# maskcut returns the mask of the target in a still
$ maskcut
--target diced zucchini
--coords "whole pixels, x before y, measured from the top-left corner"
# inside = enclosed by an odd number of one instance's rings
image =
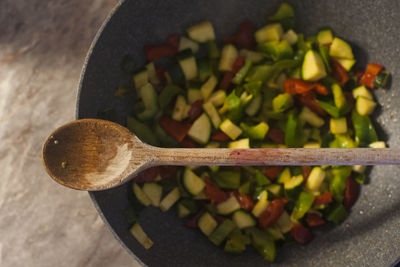
[[[213,142],[209,142],[205,147],[206,148],[219,148],[221,144],[219,142],[211,141]]]
[[[286,190],[290,190],[295,188],[301,185],[304,180],[304,178],[302,174],[300,174],[295,176],[294,176],[290,178],[291,179],[284,183],[284,189]]]
[[[276,223],[277,227],[281,230],[282,233],[288,233],[291,229],[293,227],[293,223],[290,218],[289,214],[285,211],[284,211],[277,221]]]
[[[235,189],[239,188],[240,184],[240,176],[241,178],[240,172],[232,171],[221,171],[214,173],[213,176],[212,176],[216,183],[220,188],[227,189]]]
[[[192,49],[191,50],[194,55],[199,49],[199,44],[183,36],[181,36],[180,39],[178,50],[181,51],[188,49]]]
[[[291,29],[289,29],[282,37],[283,40],[286,40],[289,44],[293,45],[297,43],[298,37],[296,33]]]
[[[341,117],[343,118],[331,118],[330,121],[330,129],[333,134],[343,134],[347,132],[347,122],[345,117]]]
[[[253,209],[251,213],[256,217],[259,217],[261,214],[267,207],[269,202],[268,201],[268,192],[265,190],[259,195],[258,200]]]
[[[152,203],[148,196],[144,193],[138,184],[134,183],[133,184],[133,191],[136,197],[139,201],[141,203],[145,206],[150,206],[148,205],[152,204]]]
[[[220,125],[220,129],[233,140],[234,140],[242,134],[242,130],[237,126],[230,120],[229,119],[225,119]]]
[[[259,44],[259,50],[266,53],[271,56],[271,57],[274,61],[278,61],[284,59],[291,59],[293,56],[293,50],[290,44],[286,40],[283,40],[279,41],[270,41],[262,43]]]
[[[145,249],[149,249],[152,247],[153,243],[153,242],[147,235],[143,230],[141,226],[137,223],[136,223],[131,227],[130,232],[135,238]]]
[[[330,45],[329,54],[331,57],[347,59],[353,59],[354,57],[351,46],[348,43],[337,37],[335,37]]]
[[[247,82],[261,81],[263,83],[270,79],[271,75],[272,76],[274,69],[275,68],[271,65],[268,65],[264,64],[266,65],[261,65],[253,66],[250,70],[248,74],[245,79],[246,83]]]
[[[184,174],[183,177],[183,184],[185,188],[189,193],[193,195],[197,195],[201,193],[205,187],[205,182],[199,177],[191,170],[189,168],[185,168]]]
[[[190,88],[189,87],[187,94],[187,96],[189,104],[191,104],[198,100],[201,100],[202,98],[201,90],[200,89]]]
[[[381,141],[376,141],[378,142],[374,142],[370,144],[369,145],[370,148],[386,148],[386,146],[385,142]]]
[[[318,128],[323,126],[324,124],[324,120],[318,116],[318,115],[313,112],[307,107],[303,107],[303,108],[299,116],[299,119],[304,122],[306,122],[313,126]]]
[[[307,180],[306,186],[309,190],[314,191],[318,191],[321,185],[325,178],[326,174],[324,170],[320,167],[314,167],[311,171],[309,176]]]
[[[169,84],[173,83],[174,84],[183,84],[185,81],[185,75],[179,63],[176,63],[171,66],[170,66],[165,74],[167,81],[170,80],[168,83]]]
[[[240,55],[245,57],[246,60],[250,60],[253,63],[258,63],[263,60],[265,56],[262,53],[245,49],[241,49],[239,52]]]
[[[196,119],[189,130],[188,134],[192,139],[201,144],[206,144],[209,140],[211,133],[211,125],[210,121],[208,117],[204,112],[200,117]]]
[[[365,172],[366,168],[366,166],[364,165],[354,165],[352,168],[353,171],[361,174]]]
[[[216,206],[218,214],[227,215],[239,209],[240,209],[240,205],[235,196],[232,196],[225,201],[220,203]]]
[[[197,70],[197,65],[195,57],[194,58],[192,51],[189,49],[187,49],[182,51],[178,54],[178,61],[186,80],[188,81],[193,79],[198,76],[197,75],[198,71]]]
[[[157,76],[155,68],[154,62],[151,62],[147,64],[146,67],[148,75],[148,79],[150,83],[158,85],[160,82]]]
[[[207,236],[208,236],[214,231],[218,224],[216,220],[207,212],[206,212],[199,218],[198,222],[198,226],[203,233]]]
[[[321,148],[321,144],[318,142],[310,142],[306,143],[303,147],[304,148]]]
[[[320,31],[319,32],[317,35],[317,39],[318,43],[324,45],[328,45],[332,43],[333,39],[333,35],[331,30],[329,29],[325,29]]]
[[[339,62],[346,71],[350,71],[353,66],[356,62],[356,60],[352,59],[336,58],[334,59]]]
[[[265,230],[272,236],[274,240],[284,240],[285,238],[280,229],[275,225],[273,226],[269,227],[268,226]]]
[[[376,106],[376,102],[370,99],[366,98],[362,96],[358,96],[356,100],[356,109],[359,114],[363,116],[366,115],[370,115],[374,110]]]
[[[212,75],[202,86],[200,90],[201,90],[202,97],[206,100],[211,94],[216,86],[218,82],[218,81],[216,77]]]
[[[223,47],[221,57],[219,64],[219,71],[223,71],[221,72],[227,71],[231,71],[232,69],[233,64],[236,59],[238,55],[238,51],[237,50],[233,45],[229,44],[228,44]]]
[[[142,69],[142,70],[138,72],[133,75],[133,79],[135,87],[135,88],[139,89],[148,83],[149,77],[148,78],[148,73],[147,69]]]
[[[143,104],[145,109],[141,112],[137,114],[137,118],[140,120],[148,120],[153,118],[158,111],[158,97],[156,92],[152,84],[148,83],[139,89]]]
[[[386,87],[388,81],[390,76],[391,76],[391,73],[385,70],[381,70],[375,77],[374,82],[374,86],[377,88],[382,88]]]
[[[269,127],[267,123],[265,122],[260,122],[259,124],[252,126],[248,126],[247,124],[243,123],[240,124],[240,126],[245,134],[254,140],[263,140],[265,137],[269,129]]]
[[[291,173],[289,167],[286,167],[280,174],[277,180],[278,183],[284,184],[290,181],[291,179]]]
[[[189,38],[197,42],[203,43],[208,41],[211,40],[215,40],[215,36],[214,29],[210,21],[205,21],[201,23],[200,23],[189,28],[187,31]]]
[[[185,206],[181,203],[178,203],[177,208],[178,217],[181,218],[183,218],[189,215],[190,213],[191,215],[191,211]]]
[[[226,94],[224,90],[218,90],[211,95],[208,100],[210,102],[216,107],[223,105],[226,97]]]
[[[283,112],[293,106],[293,100],[291,95],[287,93],[283,93],[278,95],[272,100],[272,106],[274,111],[278,113]]]
[[[334,83],[331,87],[334,98],[334,102],[337,108],[342,108],[346,103],[346,99],[341,88],[338,84]]]
[[[245,138],[235,141],[231,142],[228,144],[228,148],[235,149],[246,148],[250,148],[250,145],[249,138]]]
[[[283,31],[282,27],[280,23],[274,23],[265,26],[255,32],[255,39],[257,43],[262,43],[268,41],[280,41],[283,35]]]
[[[355,100],[356,99],[359,97],[363,97],[368,99],[373,100],[373,97],[369,90],[363,85],[356,88],[352,91],[352,94]]]
[[[142,190],[151,201],[152,205],[156,207],[159,207],[162,194],[162,188],[159,184],[155,183],[145,183],[143,186]]]
[[[173,110],[172,115],[172,119],[176,120],[177,121],[181,121],[185,118],[187,117],[186,110],[187,112],[187,105],[185,97],[181,95],[179,95],[176,100],[174,109]]]
[[[322,59],[319,54],[315,51],[310,49],[306,52],[303,63],[302,68],[302,77],[304,80],[311,81],[316,81],[320,79],[325,77],[327,75],[324,63],[323,63]]]
[[[275,196],[280,196],[281,192],[281,187],[282,189],[281,185],[277,184],[271,184],[267,186],[267,190],[273,194]]]
[[[203,108],[204,110],[210,118],[213,125],[216,129],[218,129],[221,122],[221,119],[218,112],[214,106],[211,102],[207,102],[203,104]]]
[[[262,94],[258,94],[254,96],[248,105],[245,109],[246,114],[249,116],[255,116],[258,112],[260,109],[262,105],[263,98]]]
[[[198,71],[198,77],[201,82],[205,82],[212,74],[213,76],[213,68],[212,63],[209,59],[205,58],[200,58],[202,59],[198,59],[197,61],[198,67],[197,65]]]
[[[175,187],[172,191],[167,194],[160,203],[160,209],[164,212],[168,210],[179,200],[180,196],[180,192],[178,187]]]
[[[211,234],[209,237],[209,240],[214,244],[217,246],[219,246],[227,237],[236,227],[235,223],[232,221],[228,219],[225,219]]]
[[[254,226],[256,225],[256,220],[248,213],[242,210],[238,210],[233,214],[232,218],[236,225],[239,229],[242,229]]]
[[[208,43],[207,44],[208,56],[210,59],[218,59],[220,57],[220,53],[219,49],[215,40],[210,40],[206,42]]]

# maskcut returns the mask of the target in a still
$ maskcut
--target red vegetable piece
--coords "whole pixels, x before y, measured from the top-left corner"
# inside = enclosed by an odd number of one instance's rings
[[[346,181],[346,185],[343,203],[344,207],[348,210],[353,206],[358,196],[359,192],[359,185],[353,178],[349,176]]]
[[[245,57],[243,56],[238,56],[234,62],[232,66],[232,72],[235,73],[239,71],[242,67],[244,63],[245,59]]]
[[[245,20],[240,26],[238,30],[235,35],[229,36],[225,38],[225,42],[227,43],[231,43],[237,46],[238,48],[243,49],[253,49],[255,44],[254,35],[254,27],[252,23],[248,20]]]
[[[179,43],[179,35],[177,34],[173,34],[171,35],[167,38],[166,43],[167,44],[175,48],[176,51],[178,51]]]
[[[305,106],[306,106],[310,109],[316,113],[321,116],[325,116],[326,114],[325,110],[320,106],[316,100],[316,98],[315,93],[311,92],[305,95],[301,95],[299,98],[300,103]]]
[[[283,213],[285,205],[284,201],[278,198],[273,200],[268,204],[268,205],[266,209],[258,218],[260,227],[264,227],[262,228],[268,227],[275,223]]]
[[[320,94],[327,95],[328,93],[328,89],[327,91],[326,87],[319,83],[313,82],[315,83],[309,82],[307,82],[301,79],[293,78],[289,79],[284,80],[284,88],[285,92],[292,95],[299,94],[304,95],[315,89],[316,92]]]
[[[166,79],[165,75],[165,71],[163,67],[162,66],[158,66],[157,68],[156,66],[156,72],[157,78],[161,81],[165,81]]]
[[[134,182],[137,183],[144,183],[151,182],[155,181],[155,180],[160,173],[159,165],[154,167],[151,167],[141,172],[134,178]]]
[[[283,169],[283,166],[273,166],[275,167],[270,167],[263,170],[262,172],[271,180],[275,180],[279,175]]]
[[[162,57],[167,56],[171,56],[175,55],[177,51],[174,47],[170,45],[165,44],[163,45],[148,45],[144,46],[144,50],[146,57],[148,61],[153,61],[157,60]]]
[[[189,228],[196,228],[198,227],[198,223],[197,223],[199,218],[204,214],[205,210],[203,209],[201,210],[193,217],[185,223],[185,226]]]
[[[254,202],[250,196],[243,194],[238,193],[240,192],[235,191],[233,193],[240,205],[240,206],[243,210],[250,211],[252,210],[254,206]]]
[[[233,72],[229,71],[227,73],[226,71],[219,85],[219,89],[226,90],[228,89],[231,82],[233,78],[234,74]]]
[[[182,122],[177,121],[167,116],[163,116],[160,120],[160,124],[161,126],[165,131],[179,142],[182,142],[183,140],[186,136],[191,126],[191,124],[190,123]]]
[[[223,132],[219,130],[220,131],[215,132],[211,137],[211,140],[214,141],[222,141],[220,142],[228,141],[230,139],[228,135],[227,135]]]
[[[207,178],[205,180],[206,184],[205,191],[206,196],[211,200],[211,204],[217,204],[223,202],[229,198],[229,193],[225,192],[221,190],[213,183],[211,179]]]
[[[306,218],[307,224],[311,227],[320,226],[325,224],[326,223],[324,219],[320,216],[318,214],[312,213],[307,213]]]
[[[188,116],[190,121],[194,121],[196,119],[202,114],[203,108],[203,100],[198,100],[194,102],[193,102],[189,111],[188,112]]]
[[[292,228],[290,232],[291,236],[300,244],[304,245],[308,243],[313,239],[313,235],[311,231],[307,228],[303,226],[300,224],[295,224]]]
[[[368,64],[364,74],[363,75],[360,79],[360,84],[365,85],[371,89],[375,89],[374,82],[376,75],[384,69],[384,66],[375,63],[371,63],[369,64]]]
[[[327,192],[325,193],[315,197],[313,204],[314,206],[318,206],[331,203],[332,201],[332,194],[331,192]]]
[[[331,59],[331,65],[333,72],[334,79],[339,82],[340,85],[344,85],[349,79],[348,73],[347,72],[340,63],[333,59]]]
[[[354,74],[357,79],[358,83],[359,81],[364,74],[364,72],[362,70],[358,69],[356,69]]]
[[[178,168],[177,166],[160,166],[159,168],[159,172],[162,179],[166,179],[175,178],[177,174]]]
[[[303,176],[305,180],[307,180],[309,176],[311,171],[311,167],[309,166],[302,166]]]
[[[183,147],[188,148],[196,148],[198,147],[196,142],[192,139],[190,137],[186,136],[180,143]]]
[[[316,83],[315,87],[316,85],[315,89],[318,94],[327,95],[328,95],[329,92],[328,91],[326,87],[319,83]]]
[[[285,133],[279,129],[275,128],[270,128],[267,134],[268,138],[271,139],[274,143],[279,144],[284,144],[285,142]]]

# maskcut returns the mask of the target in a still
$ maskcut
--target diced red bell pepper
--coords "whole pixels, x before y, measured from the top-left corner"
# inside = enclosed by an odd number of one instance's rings
[[[357,79],[357,82],[359,82],[359,81],[364,74],[365,73],[361,70],[359,69],[356,69],[354,74]]]
[[[315,94],[312,93],[314,92],[310,92],[310,93],[305,95],[301,95],[299,98],[300,103],[305,106],[306,106],[310,109],[316,113],[321,116],[325,116],[326,114],[325,110],[320,106],[316,100],[316,98]]]
[[[359,185],[353,178],[349,176],[346,181],[346,185],[343,203],[344,207],[348,210],[353,206],[358,196],[359,192]]]
[[[160,124],[161,126],[165,131],[179,142],[182,142],[183,140],[186,136],[188,132],[191,127],[191,124],[186,122],[181,122],[174,120],[171,118],[167,116],[163,116],[160,120]]]
[[[156,72],[157,78],[161,81],[165,81],[166,79],[165,75],[165,71],[163,67],[162,66],[158,66],[157,68],[156,66]]]
[[[332,194],[331,192],[327,192],[325,193],[315,197],[313,204],[314,206],[318,206],[331,203],[332,201]]]
[[[198,147],[196,142],[192,139],[190,137],[186,136],[180,143],[183,147],[188,148],[196,148]]]
[[[243,194],[238,193],[240,192],[235,191],[233,193],[240,205],[241,209],[248,211],[250,211],[252,210],[254,206],[254,202],[250,196]]]
[[[262,228],[268,227],[275,223],[283,213],[285,205],[285,201],[279,198],[272,200],[268,205],[265,211],[261,213],[261,214],[258,219],[260,227],[264,227]]]
[[[307,82],[301,79],[291,78],[290,79],[286,79],[284,82],[284,87],[285,93],[291,94],[292,95],[299,94],[303,95],[315,89],[319,94],[327,95],[328,93],[328,89],[327,91],[326,87],[319,83],[313,82],[315,83],[309,82]]]
[[[229,193],[225,192],[221,190],[216,186],[214,184],[211,179],[207,178],[205,180],[206,185],[205,190],[206,197],[207,196],[210,200],[212,205],[213,204],[217,204],[223,202],[229,198]]]
[[[302,168],[304,180],[307,180],[309,176],[311,171],[311,167],[309,166],[302,166]]]
[[[363,75],[360,79],[360,84],[365,85],[371,89],[375,89],[374,82],[376,75],[380,73],[384,68],[382,65],[374,63],[369,63],[371,64],[368,64],[366,69]]]
[[[136,183],[144,183],[151,182],[155,181],[155,180],[160,173],[159,165],[154,167],[151,167],[141,172],[135,177],[133,181]]]
[[[320,226],[325,224],[326,223],[324,219],[320,216],[318,214],[312,213],[307,213],[306,218],[307,224],[311,227]]]
[[[173,47],[178,51],[179,45],[179,35],[177,34],[173,34],[171,35],[167,38],[166,43],[167,44]]]
[[[291,236],[300,244],[304,245],[308,243],[313,239],[313,235],[311,231],[307,228],[303,226],[300,224],[295,224],[292,228],[290,232]]]
[[[271,139],[274,143],[279,144],[284,144],[285,142],[285,133],[279,129],[275,128],[270,128],[267,134],[268,138]]]
[[[188,112],[188,116],[190,121],[194,121],[196,119],[202,114],[203,108],[203,100],[198,100],[194,102],[193,102],[189,111]]]
[[[255,30],[253,25],[249,20],[245,20],[240,26],[238,30],[235,35],[229,36],[224,39],[226,43],[231,43],[237,46],[238,48],[243,49],[253,49],[255,44],[254,36],[254,32]]]
[[[334,79],[339,82],[340,85],[344,85],[349,79],[348,73],[347,72],[340,63],[333,59],[331,59],[331,65],[333,72]]]
[[[219,131],[216,132],[211,136],[211,140],[214,141],[219,141],[224,142],[229,140],[230,139],[228,135],[227,135],[223,132],[219,130]]]
[[[204,214],[205,210],[203,209],[198,212],[198,213],[185,223],[185,226],[189,228],[197,228],[198,226],[198,221],[200,217]]]
[[[232,71],[234,74],[240,70],[244,64],[245,58],[244,56],[238,56],[234,62],[232,66]]]
[[[162,179],[164,179],[175,178],[177,174],[178,168],[177,166],[160,166],[159,168],[159,172]]]
[[[153,61],[157,60],[162,57],[167,56],[173,56],[175,55],[177,51],[175,47],[172,46],[167,44],[162,44],[164,45],[148,45],[144,46],[144,50],[146,57],[148,61]]]
[[[233,78],[234,74],[233,72],[229,71],[227,72],[225,72],[223,78],[222,78],[220,83],[219,85],[219,89],[226,90],[228,89],[231,82]]]
[[[271,180],[275,180],[279,175],[283,169],[283,166],[273,166],[275,167],[270,167],[265,169],[262,171],[264,175],[265,175]]]

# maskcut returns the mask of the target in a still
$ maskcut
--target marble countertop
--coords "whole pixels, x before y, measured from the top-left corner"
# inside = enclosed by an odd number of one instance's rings
[[[67,189],[53,182],[46,174],[41,163],[41,148],[45,139],[54,128],[74,119],[77,88],[79,77],[86,53],[96,32],[118,0],[50,0],[46,1],[2,0],[0,4],[0,168],[2,172],[0,190],[0,266],[44,266],[139,266],[114,238],[102,221],[94,207],[87,193]]]

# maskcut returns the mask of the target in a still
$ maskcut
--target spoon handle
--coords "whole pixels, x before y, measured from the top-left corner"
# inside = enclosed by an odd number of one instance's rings
[[[211,148],[207,149],[192,149],[180,148],[176,149],[164,148],[157,148],[155,152],[156,156],[154,163],[162,165],[227,165],[231,166],[250,165],[256,166],[265,165],[396,165],[400,164],[400,148],[320,148],[316,149],[308,148],[271,148],[235,149],[219,148],[215,149]]]

